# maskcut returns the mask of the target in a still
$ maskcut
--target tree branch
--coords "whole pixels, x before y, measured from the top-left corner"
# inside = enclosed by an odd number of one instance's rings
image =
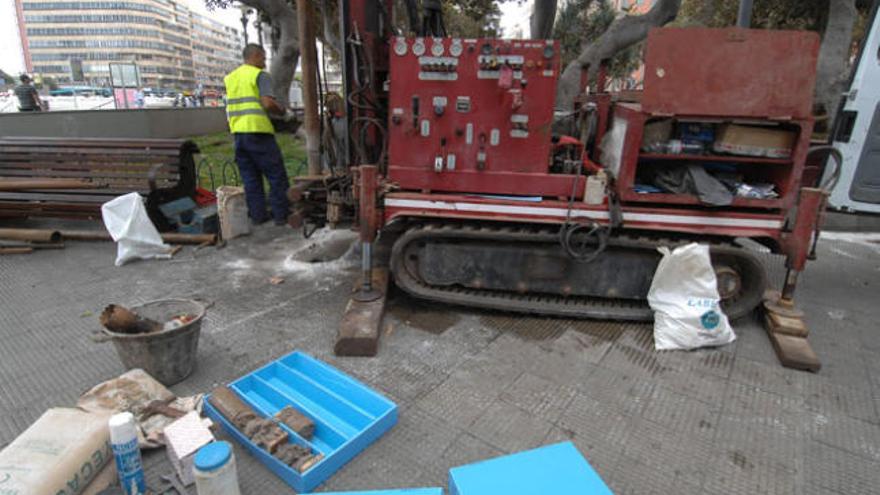
[[[556,15],[557,7],[557,0],[535,0],[532,13],[530,19],[530,35],[531,39],[550,39]]]
[[[594,79],[601,62],[609,59],[619,52],[645,39],[650,28],[662,26],[674,20],[681,6],[681,0],[658,0],[648,12],[642,15],[626,15],[615,20],[609,27],[596,41],[585,48],[578,57],[567,66],[560,77],[557,94],[556,108],[560,110],[568,110],[572,109],[574,99],[579,91],[582,67],[589,67],[589,76],[590,80]]]

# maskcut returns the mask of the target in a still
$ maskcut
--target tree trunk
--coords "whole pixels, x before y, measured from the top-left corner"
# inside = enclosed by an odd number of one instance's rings
[[[699,8],[696,19],[699,24],[703,26],[711,26],[714,20],[717,9],[717,0],[704,0]]]
[[[609,59],[619,52],[645,39],[650,28],[662,26],[674,20],[677,15],[681,5],[681,0],[658,0],[648,12],[642,15],[627,15],[616,19],[598,39],[583,50],[578,57],[567,66],[560,77],[557,93],[556,108],[562,111],[572,110],[574,99],[579,93],[582,67],[589,67],[589,80],[594,79],[601,62]]]
[[[321,28],[321,32],[317,35],[323,45],[330,48],[333,52],[341,57],[343,50],[343,44],[340,36],[339,21],[339,12],[330,4],[330,0],[322,0],[314,2],[322,23]]]
[[[818,59],[815,98],[816,103],[829,115],[827,130],[832,130],[836,111],[849,74],[848,65],[854,25],[857,14],[854,0],[829,0],[827,22],[822,40]]]
[[[530,35],[531,39],[550,39],[557,11],[557,0],[535,0],[532,14],[530,18]]]
[[[264,12],[271,20],[272,24],[280,30],[280,37],[278,45],[273,47],[274,51],[269,71],[272,77],[272,88],[278,103],[285,107],[289,105],[289,91],[299,59],[299,44],[298,39],[297,16],[295,10],[284,0],[241,0],[241,3]]]

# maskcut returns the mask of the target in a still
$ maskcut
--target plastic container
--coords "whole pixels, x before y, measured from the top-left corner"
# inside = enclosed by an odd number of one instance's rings
[[[217,210],[220,227],[221,239],[228,240],[244,235],[250,234],[251,230],[244,190],[242,187],[232,186],[221,186],[217,188]]]
[[[586,182],[584,198],[584,203],[592,205],[599,205],[603,203],[605,199],[606,194],[607,176],[603,169],[596,174],[588,177]]]
[[[223,427],[232,438],[247,448],[252,455],[299,493],[309,493],[386,432],[397,422],[397,405],[371,388],[333,367],[297,350],[229,384],[229,388],[261,417],[270,418],[287,405],[295,408],[315,423],[314,435],[307,440],[285,425],[279,425],[288,433],[290,442],[305,446],[314,454],[322,454],[323,458],[302,473],[283,463],[255,444],[224,417],[210,403],[210,397],[205,397],[205,413]]]
[[[186,314],[195,316],[193,320],[181,326],[153,333],[135,334],[123,334],[114,332],[102,327],[105,338],[113,343],[120,360],[127,369],[141,368],[166,386],[180,382],[190,374],[194,369],[202,319],[206,312],[206,306],[194,300],[180,299],[167,299],[147,303],[129,309],[144,317],[162,323],[168,322],[177,315]]]
[[[146,491],[142,461],[138,443],[136,426],[134,417],[129,411],[110,416],[108,423],[110,434],[110,440],[121,488],[126,495],[144,495]]]
[[[216,441],[203,447],[195,454],[193,472],[198,495],[240,495],[235,458],[231,445],[224,441]]]
[[[451,495],[533,495],[537,494],[560,495],[613,495],[611,491],[572,442],[564,442],[449,469],[448,490]]]

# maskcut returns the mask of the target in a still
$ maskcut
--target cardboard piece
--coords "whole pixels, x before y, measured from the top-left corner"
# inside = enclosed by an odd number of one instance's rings
[[[674,122],[672,118],[666,118],[664,119],[656,120],[645,123],[643,130],[641,148],[643,150],[649,150],[652,146],[666,143],[672,137],[673,126]]]
[[[77,407],[85,411],[108,414],[125,411],[132,412],[138,422],[138,436],[139,446],[143,449],[157,448],[163,446],[162,431],[175,420],[176,416],[193,410],[201,411],[203,395],[199,394],[188,397],[177,398],[163,385],[143,370],[133,369],[115,378],[102,382],[83,394],[77,401]],[[175,415],[167,416],[162,412],[166,407],[178,411]]]
[[[167,447],[166,452],[171,463],[185,487],[195,483],[193,471],[194,458],[197,451],[202,447],[215,440],[209,428],[213,423],[208,419],[203,419],[193,410],[164,428],[164,435]]]
[[[787,158],[791,156],[797,135],[795,132],[784,130],[774,127],[767,127],[747,126],[735,124],[725,124],[720,127],[713,148],[715,152],[749,156],[776,158]]]
[[[109,442],[108,415],[92,413],[70,408],[54,408],[48,410],[34,423],[0,452],[0,477],[3,481],[1,492],[5,494],[50,495],[76,495],[82,493],[90,483],[96,478],[107,463],[112,463],[113,457]]]
[[[451,495],[533,495],[537,494],[568,495],[612,495],[611,491],[576,448],[572,442],[564,442],[544,447],[454,468],[449,471],[449,490]]]

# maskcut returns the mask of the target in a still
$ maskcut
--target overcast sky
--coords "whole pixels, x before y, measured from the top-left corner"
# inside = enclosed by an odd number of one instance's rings
[[[25,70],[21,60],[21,51],[16,23],[14,0],[0,0],[0,68],[13,75],[17,75]],[[507,2],[501,5],[502,15],[502,27],[504,35],[508,37],[521,33],[524,37],[528,35],[529,16],[533,0],[528,0],[520,4],[516,2]],[[218,10],[211,12],[207,10],[202,0],[183,0],[192,9],[227,25],[240,28],[240,10],[236,8]]]

